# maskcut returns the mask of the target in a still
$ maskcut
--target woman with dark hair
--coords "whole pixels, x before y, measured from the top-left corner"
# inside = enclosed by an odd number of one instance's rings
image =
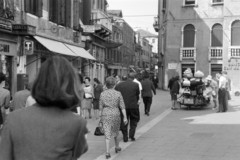
[[[93,103],[94,115],[97,120],[99,117],[99,104],[100,96],[103,91],[103,87],[99,80],[96,78],[94,78],[94,96]]]
[[[87,109],[89,113],[89,117],[91,120],[92,116],[91,115],[92,103],[94,96],[93,92],[93,88],[91,84],[90,83],[91,79],[89,77],[85,77],[84,95],[84,97],[82,101],[82,107],[83,113],[82,111],[83,115],[83,116],[86,120],[86,111]]]
[[[79,81],[70,62],[64,58],[58,56],[54,56],[46,60],[42,65],[33,85],[31,93],[32,97],[38,102],[30,107],[17,110],[9,114],[3,127],[2,136],[0,144],[0,159],[4,160],[23,159],[35,160],[40,159],[62,160],[69,159],[77,159],[89,149],[85,138],[88,131],[85,120],[71,112],[71,109],[75,107],[79,104],[80,95],[79,94]]]
[[[110,142],[111,137],[114,137],[115,143],[115,152],[117,153],[121,151],[121,149],[119,146],[118,134],[119,134],[121,120],[120,113],[120,109],[122,113],[124,118],[124,123],[127,124],[127,120],[125,106],[121,93],[117,91],[114,89],[116,82],[115,78],[113,77],[108,77],[106,80],[106,85],[108,89],[102,92],[100,98],[100,102],[101,120],[103,124],[103,128],[105,136],[106,144],[106,157],[107,159],[111,157],[109,152],[109,148]]]

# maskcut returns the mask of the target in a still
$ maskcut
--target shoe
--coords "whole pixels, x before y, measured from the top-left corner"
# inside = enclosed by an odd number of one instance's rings
[[[120,147],[116,147],[118,148],[115,148],[115,151],[116,153],[121,152],[121,148]]]
[[[131,141],[135,141],[135,138],[134,137],[130,137]]]
[[[106,159],[109,159],[111,157],[110,153],[106,153]]]
[[[89,119],[93,118],[91,117],[93,116],[89,116]]]
[[[145,114],[148,116],[149,116],[149,113]]]
[[[127,142],[128,142],[128,139],[125,139],[122,141]]]

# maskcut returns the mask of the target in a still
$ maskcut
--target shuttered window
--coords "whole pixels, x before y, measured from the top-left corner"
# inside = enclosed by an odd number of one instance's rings
[[[43,0],[25,0],[24,2],[25,12],[32,14],[39,17],[42,17],[43,4]]]
[[[49,3],[49,20],[59,25],[65,26],[71,28],[71,14],[72,16],[71,12],[72,4],[71,0],[50,0]],[[77,9],[77,7],[73,7],[76,9]],[[77,16],[79,17],[79,13]],[[75,2],[74,4],[76,4]],[[78,6],[79,8],[79,5]]]
[[[183,38],[183,47],[194,47],[195,41],[195,27],[193,25],[189,24],[184,27]]]
[[[231,45],[234,46],[240,46],[240,20],[237,20],[232,23],[231,34]]]
[[[210,46],[215,47],[222,47],[223,35],[223,28],[221,24],[216,24],[212,27],[211,40],[212,40],[211,44],[213,44]]]

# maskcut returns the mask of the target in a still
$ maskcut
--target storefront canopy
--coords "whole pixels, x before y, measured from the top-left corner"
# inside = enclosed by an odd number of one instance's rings
[[[66,47],[66,45],[65,45],[61,42],[56,41],[49,39],[37,36],[34,36],[34,38],[49,50],[53,52],[58,53],[65,55],[72,56],[77,56],[77,55]]]
[[[92,60],[96,60],[91,54],[84,49],[80,47],[75,46],[68,44],[60,42],[45,38],[37,36],[34,36],[34,38],[49,50],[53,52],[69,56],[80,57]]]
[[[67,44],[65,44],[68,48],[78,56],[84,58],[92,60],[96,60],[91,54],[84,49],[79,47]]]

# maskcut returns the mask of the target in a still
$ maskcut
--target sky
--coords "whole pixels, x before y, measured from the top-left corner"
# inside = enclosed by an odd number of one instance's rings
[[[108,4],[109,4],[108,10],[122,10],[123,16],[123,18],[134,30],[141,29],[147,30],[155,34],[157,34],[156,33],[153,27],[154,19],[154,17],[156,17],[158,13],[158,0],[108,0]],[[143,15],[149,15],[147,16],[141,16]],[[134,17],[128,17],[130,16],[136,16]]]

